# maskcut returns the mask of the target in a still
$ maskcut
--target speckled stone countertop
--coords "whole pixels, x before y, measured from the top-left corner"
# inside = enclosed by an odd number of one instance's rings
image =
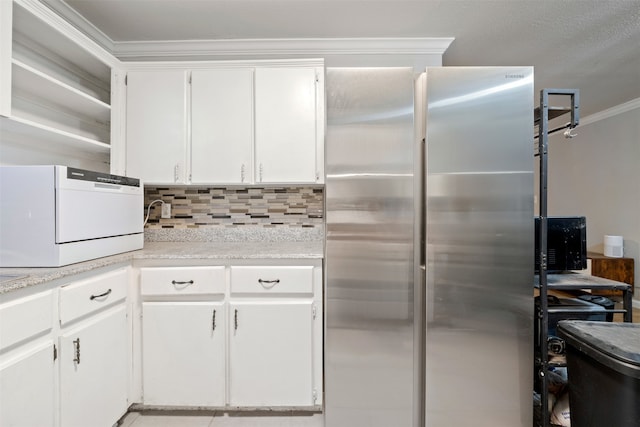
[[[134,259],[254,259],[317,259],[323,257],[323,243],[319,241],[311,241],[307,242],[145,242],[144,250],[134,253]]]
[[[0,282],[0,294],[2,294],[66,277],[90,271],[96,269],[120,263],[131,262],[135,253],[140,251],[129,252],[73,264],[61,267],[41,268],[0,268],[0,275],[6,275],[19,276],[16,279]]]
[[[255,233],[251,234],[244,231],[239,236],[227,235],[225,239],[218,240],[221,236],[217,234],[215,241],[210,241],[204,236],[191,233],[189,241],[174,241],[178,238],[185,238],[184,233],[164,234],[161,237],[163,241],[147,241],[146,235],[144,249],[55,268],[0,268],[0,275],[20,276],[15,279],[0,282],[0,295],[5,293],[86,272],[102,267],[139,260],[168,260],[263,259],[322,259],[324,250],[323,241],[316,239],[318,232],[313,230],[312,234],[294,232],[288,235],[290,240],[274,241],[270,239],[264,240],[265,236]],[[314,240],[299,240],[311,237]],[[246,240],[238,241],[243,235]],[[159,238],[156,234],[153,238]]]

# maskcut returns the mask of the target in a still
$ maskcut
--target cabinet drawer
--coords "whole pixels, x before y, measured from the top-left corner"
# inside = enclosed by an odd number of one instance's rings
[[[128,269],[121,269],[76,282],[61,288],[60,293],[60,320],[62,325],[86,315],[125,300],[127,295]]]
[[[0,351],[17,343],[23,342],[42,334],[44,334],[51,330],[54,321],[53,314],[54,305],[53,298],[53,291],[48,291],[31,296],[22,298],[0,305]]]
[[[154,295],[158,296],[167,295],[189,295],[212,294],[224,294],[226,286],[225,273],[225,267],[220,266],[216,267],[178,267],[156,268],[141,268],[141,295]]]
[[[292,293],[313,294],[313,266],[242,266],[242,267],[231,267],[231,293]]]

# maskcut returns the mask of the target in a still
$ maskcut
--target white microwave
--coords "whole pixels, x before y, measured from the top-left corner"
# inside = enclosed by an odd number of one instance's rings
[[[0,171],[0,267],[56,267],[143,248],[143,189],[140,180],[131,178],[63,166],[1,166]]]

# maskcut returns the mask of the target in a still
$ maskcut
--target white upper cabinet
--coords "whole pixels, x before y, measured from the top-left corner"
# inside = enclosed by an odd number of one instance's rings
[[[255,77],[256,93],[255,99],[256,121],[256,182],[317,182],[319,178],[316,150],[317,141],[316,137],[317,107],[316,90],[316,70],[312,68],[257,68]]]
[[[0,1],[0,30],[2,41],[0,45],[0,107],[3,157],[9,162],[20,163],[21,158],[13,158],[17,150],[30,150],[42,157],[41,152],[53,152],[70,158],[69,163],[79,164],[72,159],[83,158],[104,165],[109,163],[111,143],[111,72],[119,61],[41,3],[33,0]]]
[[[187,183],[187,161],[186,157],[187,139],[187,72],[183,70],[155,70],[151,71],[131,71],[127,73],[126,96],[126,175],[139,178],[145,182],[164,183]]]
[[[126,91],[126,174],[154,184],[251,184],[322,183],[324,172],[324,76],[323,67],[308,61],[293,61],[272,67],[230,62],[212,63],[163,64],[156,67],[148,64],[128,64]]]
[[[252,182],[253,134],[253,69],[212,69],[192,71],[191,79],[191,183],[220,183],[239,184]]]

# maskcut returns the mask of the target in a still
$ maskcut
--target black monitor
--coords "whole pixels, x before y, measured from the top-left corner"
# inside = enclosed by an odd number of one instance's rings
[[[547,217],[547,271],[552,272],[561,271],[586,269],[586,217]],[[538,216],[535,219],[535,272],[539,273],[540,268],[539,255],[540,249],[539,228],[540,220]]]

